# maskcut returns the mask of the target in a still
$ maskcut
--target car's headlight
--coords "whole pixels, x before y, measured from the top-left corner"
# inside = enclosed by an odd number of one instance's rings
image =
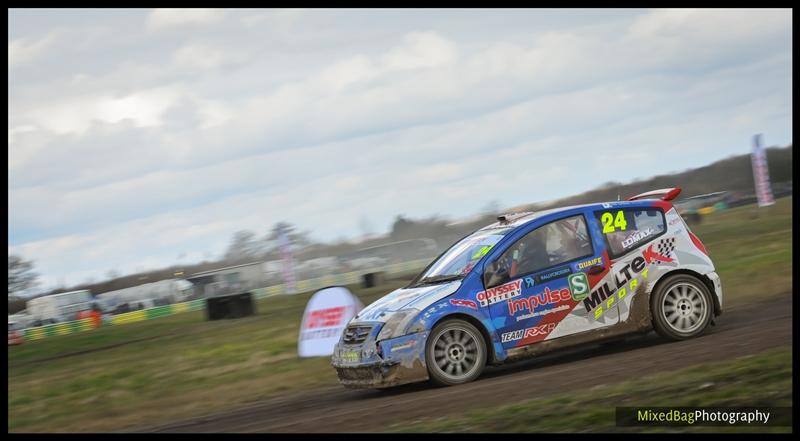
[[[408,309],[402,310],[393,313],[392,315],[383,326],[377,338],[377,341],[399,337],[404,335],[409,324],[421,311],[417,309],[412,308]]]

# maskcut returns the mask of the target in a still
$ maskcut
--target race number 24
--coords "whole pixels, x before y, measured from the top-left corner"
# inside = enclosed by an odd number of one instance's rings
[[[613,232],[618,229],[621,231],[625,231],[627,226],[627,222],[624,215],[623,210],[618,210],[615,215],[610,212],[606,212],[602,213],[601,217],[601,221],[603,225],[603,234],[608,234]]]

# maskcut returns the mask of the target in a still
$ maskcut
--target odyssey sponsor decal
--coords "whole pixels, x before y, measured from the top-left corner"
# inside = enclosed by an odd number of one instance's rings
[[[654,231],[651,227],[646,230],[638,231],[634,232],[621,242],[623,248],[628,248],[646,238],[654,233]]]
[[[534,279],[536,283],[540,284],[565,276],[571,273],[572,269],[568,266],[564,266],[535,276]]]
[[[557,307],[543,310],[541,311],[534,312],[517,317],[516,316],[516,321],[520,321],[552,313],[571,309],[571,305],[562,305]]]
[[[549,334],[555,328],[556,324],[554,323],[548,323],[528,328],[505,333],[501,335],[501,342],[504,343],[520,340],[526,338]]]
[[[450,299],[450,304],[454,305],[455,306],[464,306],[472,309],[476,309],[477,311],[477,305],[474,301],[466,299]]]
[[[478,292],[476,298],[483,307],[509,299],[521,295],[521,290],[522,280],[520,279],[486,290]]]
[[[568,283],[570,292],[573,300],[577,301],[581,301],[589,294],[590,290],[590,285],[587,277],[585,273],[576,273],[568,276]]]
[[[541,293],[518,299],[511,299],[507,301],[509,315],[513,316],[516,312],[524,310],[533,312],[536,307],[542,305],[548,305],[571,300],[571,294],[568,288],[551,290],[547,287]]]
[[[598,257],[588,261],[578,263],[577,266],[578,269],[584,269],[591,266],[602,263],[602,256],[598,256]]]
[[[583,300],[583,304],[588,314],[593,314],[595,319],[599,319],[603,313],[612,307],[630,293],[635,293],[635,291],[647,277],[648,273],[646,257],[641,256],[637,256],[630,263],[626,264],[613,275],[615,285],[613,288],[609,282],[605,282],[594,290]],[[638,279],[640,275],[642,279]]]

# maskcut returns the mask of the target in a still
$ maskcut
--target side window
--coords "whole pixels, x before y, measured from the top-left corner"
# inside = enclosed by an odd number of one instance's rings
[[[651,241],[666,231],[665,219],[662,211],[654,208],[642,208],[638,209],[613,209],[595,212],[596,217],[601,226],[601,229],[609,247],[609,256],[613,258],[623,255],[645,243]]]
[[[581,214],[549,223],[532,231],[517,241],[496,260],[488,265],[484,277],[484,282],[487,288],[504,283],[514,278],[519,277],[570,261],[593,255],[591,240],[588,234],[585,219]]]

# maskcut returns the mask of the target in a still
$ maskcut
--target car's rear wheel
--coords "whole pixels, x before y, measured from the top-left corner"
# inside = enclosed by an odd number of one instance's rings
[[[685,274],[676,274],[659,283],[651,298],[651,304],[654,328],[662,337],[672,340],[682,340],[696,336],[703,332],[708,325],[711,319],[713,304],[710,292],[703,282],[693,276]]]
[[[434,327],[426,343],[426,363],[430,378],[435,384],[447,386],[471,382],[481,374],[486,363],[487,352],[485,343],[479,330],[473,325],[463,320],[457,319],[452,319],[441,323]]]

